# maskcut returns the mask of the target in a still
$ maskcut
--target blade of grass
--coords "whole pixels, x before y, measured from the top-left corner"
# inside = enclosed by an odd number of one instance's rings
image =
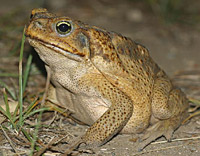
[[[32,146],[32,143],[34,140],[33,141],[34,137],[33,135],[32,137],[32,134],[27,132],[24,128],[21,128],[21,130],[24,135],[28,140],[31,144]],[[36,150],[39,150],[39,148],[40,147],[36,146]]]
[[[28,107],[24,112],[26,113],[22,115],[27,116],[31,111],[34,107],[38,105],[39,101],[37,99],[39,98],[36,98]]]
[[[11,77],[18,78],[19,74],[18,76],[18,73],[0,73],[0,77]]]
[[[21,130],[25,136],[29,141],[30,142],[32,142],[32,138],[30,136],[26,131],[25,129],[21,128]]]
[[[18,103],[13,114],[13,118],[17,118],[16,117],[19,107],[19,101]]]
[[[10,95],[12,98],[12,99],[16,100],[17,98],[14,92],[12,92],[8,86],[2,81],[0,79],[0,85],[3,86]]]
[[[5,90],[5,87],[3,90],[3,95],[6,108],[6,110],[4,110],[0,105],[0,111],[7,117],[14,128],[16,128],[16,126],[11,115],[10,111],[10,107],[9,107],[7,94]]]
[[[0,106],[0,110],[2,114],[6,116],[8,119],[9,117],[7,115],[6,111]]]
[[[5,136],[9,142],[12,148],[15,152],[16,153],[18,153],[18,152],[14,145],[12,141],[4,130],[1,124],[0,123],[0,127],[3,132]],[[17,154],[17,155],[18,155],[19,154]]]
[[[4,87],[3,89],[3,92],[4,100],[6,107],[6,113],[9,117],[10,119],[11,117],[10,108],[8,102],[8,97]]]
[[[31,116],[35,114],[40,112],[47,111],[50,109],[48,108],[41,108],[36,110],[35,110],[26,115],[23,115],[21,126],[21,128],[24,124],[25,119],[26,119]]]
[[[24,73],[23,79],[24,77],[23,82],[23,88],[22,86],[23,93],[24,93],[28,78],[30,70],[32,59],[32,55],[29,55],[26,66]]]
[[[33,136],[33,141],[31,143],[31,147],[30,156],[33,156],[34,150],[36,147],[35,148],[36,144],[36,140],[37,142],[39,128],[41,127],[41,123],[42,115],[43,111],[41,111],[38,117],[38,120],[36,121],[38,121],[35,127],[35,132]]]
[[[18,99],[19,107],[19,126],[21,127],[23,120],[22,113],[23,115],[23,84],[22,80],[23,82],[22,77],[22,68],[23,52],[24,48],[25,36],[25,29],[24,27],[23,35],[21,43],[20,55],[19,62],[19,101]]]
[[[192,103],[198,105],[196,106],[200,106],[200,100],[192,98],[189,98],[189,101],[192,102]]]
[[[30,104],[26,110],[25,109],[22,115],[23,117],[25,113],[25,116],[27,114],[38,104],[37,99],[35,100]],[[16,122],[17,119],[18,121],[19,117],[19,116],[15,118],[14,122]],[[15,116],[16,116],[16,114],[12,115]]]
[[[28,115],[24,116],[24,120],[29,117],[39,112],[48,111],[50,109],[48,108],[41,108],[30,112]]]

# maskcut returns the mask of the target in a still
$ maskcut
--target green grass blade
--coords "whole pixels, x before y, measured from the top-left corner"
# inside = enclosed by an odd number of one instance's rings
[[[36,106],[37,99],[35,100],[30,104],[26,110],[24,110],[22,115],[23,117],[23,122],[24,120],[24,116],[27,116],[32,109]],[[19,116],[15,118],[14,122],[19,119]],[[16,112],[15,115],[16,117]]]
[[[16,117],[19,107],[19,103],[18,103],[13,114],[13,118],[15,119],[19,119],[17,118]],[[14,120],[14,122],[15,122],[15,121]]]
[[[32,142],[32,139],[28,133],[22,128],[21,129],[21,130],[27,139],[31,142]]]
[[[9,117],[7,115],[6,111],[0,106],[0,110],[2,114],[6,116],[8,119]]]
[[[18,73],[0,73],[0,77],[11,77],[18,78],[19,74],[18,76]]]
[[[28,78],[31,66],[32,60],[32,55],[29,55],[26,66],[24,73],[23,80],[23,89],[22,87],[23,93],[24,93]]]
[[[41,108],[36,110],[35,110],[29,113],[28,115],[24,116],[24,120],[29,117],[39,112],[48,111],[50,109],[48,108]]]
[[[38,121],[35,127],[35,132],[33,136],[33,141],[31,143],[31,149],[30,156],[32,156],[34,152],[34,150],[35,148],[39,150],[37,146],[36,147],[36,142],[38,138],[38,133],[40,126],[41,128],[41,123],[42,115],[43,111],[41,111],[38,117]]]
[[[26,112],[22,115],[24,116],[27,116],[35,106],[36,106],[38,102],[37,101],[38,98],[32,102],[24,112]]]
[[[22,72],[22,68],[23,52],[24,48],[25,36],[25,29],[24,27],[23,35],[21,43],[20,55],[19,62],[19,101],[18,99],[19,105],[19,124],[20,128],[22,126],[23,118],[22,116],[23,112],[23,87]]]
[[[192,98],[189,98],[189,102],[190,102],[198,106],[200,106],[200,100]]]
[[[17,100],[17,98],[14,92],[12,92],[8,86],[2,81],[0,79],[0,85],[5,88],[8,93],[9,93],[13,100]]]
[[[2,107],[0,105],[0,112],[7,117],[10,122],[15,129],[16,127],[16,126],[13,120],[12,121],[12,117],[11,119],[10,117]]]
[[[5,89],[4,87],[3,92],[4,100],[6,108],[6,113],[9,117],[10,119],[11,117],[10,108],[8,102],[8,98],[7,94],[5,90]]]
[[[8,102],[8,97],[6,92],[4,88],[3,90],[3,95],[6,108],[6,110],[4,110],[1,106],[0,108],[1,112],[7,117],[14,128],[16,128],[16,126],[11,115],[10,108]]]

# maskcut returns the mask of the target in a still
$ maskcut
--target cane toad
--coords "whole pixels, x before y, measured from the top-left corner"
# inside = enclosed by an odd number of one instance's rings
[[[160,136],[164,136],[169,140],[174,132],[180,125],[187,115],[188,101],[184,93],[179,89],[175,87],[165,73],[153,60],[150,56],[148,50],[143,46],[122,35],[95,26],[91,26],[65,16],[57,16],[49,12],[45,9],[32,9],[30,23],[26,30],[26,35],[30,44],[34,47],[40,57],[45,63],[46,67],[51,74],[51,83],[47,97],[52,99],[72,112],[71,116],[75,119],[80,121],[90,126],[85,134],[80,138],[78,143],[84,143],[88,145],[98,146],[105,143],[118,133],[144,133],[141,144],[141,149]]]

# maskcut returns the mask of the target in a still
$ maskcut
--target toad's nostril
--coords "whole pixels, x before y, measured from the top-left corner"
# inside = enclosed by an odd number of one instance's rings
[[[31,20],[33,18],[33,14],[31,14],[30,17]]]
[[[39,21],[35,21],[34,24],[35,22],[35,26],[39,27],[37,28],[42,28],[43,27],[41,22]]]

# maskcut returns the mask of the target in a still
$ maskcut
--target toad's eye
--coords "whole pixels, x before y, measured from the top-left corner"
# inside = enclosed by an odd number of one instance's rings
[[[72,29],[72,27],[71,23],[70,23],[66,21],[61,21],[56,24],[56,29],[58,33],[62,35],[66,35],[70,33]]]

